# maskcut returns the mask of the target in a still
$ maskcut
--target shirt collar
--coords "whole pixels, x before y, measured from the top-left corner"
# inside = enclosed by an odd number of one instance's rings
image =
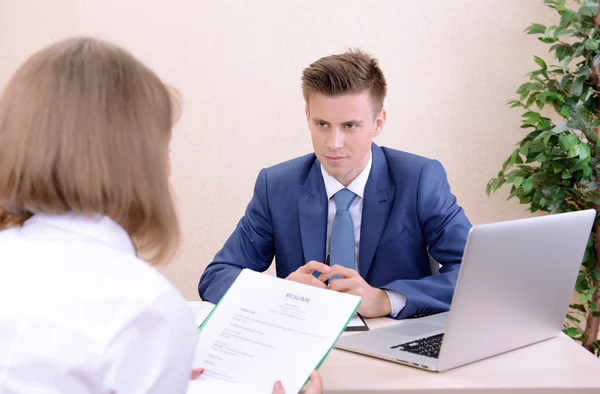
[[[360,198],[364,198],[364,190],[366,186],[372,165],[372,155],[370,152],[369,160],[366,166],[360,174],[346,187],[326,171],[321,163],[321,171],[325,186],[328,199],[331,199],[333,195],[342,189],[346,188],[350,190]]]
[[[119,251],[130,254],[136,255],[135,248],[130,237],[124,229],[114,221],[108,217],[100,215],[94,215],[88,216],[70,213],[59,215],[43,214],[39,213],[34,215],[24,223],[24,227],[32,226],[40,224],[44,224],[86,237],[91,238]]]

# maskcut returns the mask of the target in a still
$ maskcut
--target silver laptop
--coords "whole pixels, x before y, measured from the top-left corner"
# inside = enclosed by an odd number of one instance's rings
[[[548,339],[559,334],[563,325],[596,212],[589,210],[473,226],[469,233],[450,311],[417,319],[407,319],[400,324],[340,338],[335,347],[432,371],[444,371]]]

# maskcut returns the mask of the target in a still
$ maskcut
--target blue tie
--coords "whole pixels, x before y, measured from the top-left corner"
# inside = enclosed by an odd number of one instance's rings
[[[330,243],[330,265],[340,265],[347,268],[356,269],[355,264],[355,249],[354,228],[349,208],[356,196],[352,191],[344,188],[333,195],[336,206],[336,212],[332,227]],[[335,276],[330,279],[338,279],[340,276]]]

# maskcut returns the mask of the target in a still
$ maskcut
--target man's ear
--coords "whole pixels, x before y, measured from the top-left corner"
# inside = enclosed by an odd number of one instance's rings
[[[308,123],[309,119],[309,110],[308,103],[306,103],[305,108],[305,113],[307,121]]]
[[[382,131],[386,121],[387,117],[387,113],[385,109],[381,109],[375,120],[375,126],[374,137],[378,136]]]

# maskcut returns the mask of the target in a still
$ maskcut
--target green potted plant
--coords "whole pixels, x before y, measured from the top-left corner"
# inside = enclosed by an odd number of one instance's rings
[[[593,208],[600,212],[600,17],[598,13],[599,0],[575,0],[568,3],[576,9],[567,6],[567,0],[544,0],[544,4],[557,11],[557,24],[548,26],[535,23],[526,28],[525,33],[539,36],[538,40],[550,46],[548,63],[540,57],[533,57],[538,68],[528,74],[528,80],[517,89],[518,99],[509,101],[509,106],[523,110],[521,126],[526,134],[504,163],[497,176],[489,181],[486,192],[488,196],[504,185],[510,186],[509,199],[517,197],[521,204],[526,204],[531,212],[544,211],[552,214]],[[600,342],[598,338],[600,323],[600,219],[597,218],[592,230],[576,283],[575,290],[579,296],[577,302],[571,304],[565,323],[564,332],[600,357]]]

